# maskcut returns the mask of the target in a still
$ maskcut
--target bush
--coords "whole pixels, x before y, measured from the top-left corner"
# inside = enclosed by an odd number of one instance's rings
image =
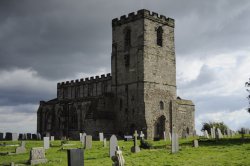
[[[152,143],[149,142],[142,139],[140,142],[140,148],[145,149],[151,149],[153,147]]]

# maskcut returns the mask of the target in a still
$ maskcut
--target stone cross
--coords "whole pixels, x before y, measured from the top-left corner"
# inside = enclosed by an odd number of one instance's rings
[[[110,157],[115,156],[116,146],[118,146],[117,137],[114,135],[112,135],[110,139],[109,147],[109,151]]]
[[[68,166],[84,166],[84,154],[83,149],[69,149],[67,150]]]
[[[111,165],[114,166],[124,166],[125,165],[125,161],[123,156],[122,153],[122,152],[119,148],[119,146],[116,146],[115,156],[112,157],[112,161],[115,162]]]
[[[43,163],[46,163],[47,161],[47,159],[45,157],[45,149],[41,147],[37,147],[39,148],[32,148],[30,152],[30,156],[29,163],[32,165]]]
[[[179,150],[178,134],[176,133],[172,133],[172,142],[171,140],[172,148],[172,153],[177,153]]]
[[[144,139],[144,135],[145,136],[143,132],[141,130],[140,134],[140,138],[141,140]]]
[[[137,140],[138,135],[137,130],[135,130],[134,137],[134,145],[135,146],[131,147],[131,152],[135,153],[140,152],[140,148],[139,148]]]

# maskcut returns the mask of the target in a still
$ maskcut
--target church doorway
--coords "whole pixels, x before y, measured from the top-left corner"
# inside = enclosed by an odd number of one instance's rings
[[[161,115],[163,116],[159,117],[155,123],[154,128],[154,132],[155,130],[154,134],[154,138],[162,139],[164,138],[164,134],[163,134],[165,130],[165,122],[166,120],[165,116]]]

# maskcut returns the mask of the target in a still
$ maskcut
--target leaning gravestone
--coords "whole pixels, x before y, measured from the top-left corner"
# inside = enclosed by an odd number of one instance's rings
[[[85,147],[84,145],[85,149],[91,149],[92,147],[92,136],[91,135],[87,135],[85,138]]]
[[[23,141],[21,141],[21,146],[16,148],[15,154],[16,153],[17,154],[26,153],[25,142]]]
[[[171,141],[172,147],[172,153],[177,153],[179,150],[178,134],[176,133],[172,133],[172,143]]]
[[[84,166],[84,154],[83,149],[69,149],[68,151],[67,149],[68,164],[68,166]]]
[[[198,141],[199,140],[193,140],[193,147],[197,148],[199,146]]]
[[[49,149],[50,147],[50,142],[49,137],[43,137],[44,145],[44,149]]]
[[[3,133],[0,133],[0,140],[3,140]]]
[[[137,139],[138,135],[137,130],[135,130],[134,137],[134,145],[135,146],[131,147],[131,152],[136,153],[140,152],[140,148],[139,148]]]
[[[104,137],[104,134],[103,133],[99,133],[99,140],[102,141],[103,141]]]
[[[117,139],[118,138],[114,135],[112,135],[110,139],[109,147],[110,157],[115,156],[116,146],[118,146]]]
[[[122,152],[119,148],[119,146],[116,147],[115,156],[111,156],[113,157],[111,158],[114,163],[113,162],[112,166],[124,166],[125,165],[125,161],[123,156],[122,153]]]
[[[32,148],[30,152],[30,157],[29,161],[31,165],[39,164],[42,163],[46,163],[47,161],[47,159],[45,157],[45,149],[41,147],[36,147],[38,148]]]
[[[223,138],[223,136],[220,129],[218,128],[217,127],[217,131],[218,137],[219,139]]]

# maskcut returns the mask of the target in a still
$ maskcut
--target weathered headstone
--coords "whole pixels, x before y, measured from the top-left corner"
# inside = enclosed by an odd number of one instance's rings
[[[176,133],[172,133],[172,142],[171,140],[172,148],[172,153],[177,153],[179,150],[178,134]]]
[[[103,147],[106,147],[107,142],[106,144],[106,138],[104,138],[103,141]]]
[[[209,138],[209,135],[206,129],[204,132],[204,136],[205,138]]]
[[[135,130],[134,135],[134,145],[135,146],[131,147],[131,152],[136,153],[140,152],[140,148],[139,148],[137,139],[138,135],[137,130]]]
[[[131,135],[124,135],[124,140],[127,141],[132,141],[133,140],[133,136]]]
[[[164,141],[168,140],[167,139],[166,132],[164,131],[163,133]]]
[[[215,139],[214,138],[216,137],[215,132],[215,127],[214,127],[210,129],[211,131],[211,138]]]
[[[44,145],[44,149],[49,149],[50,147],[50,142],[49,137],[43,137]]]
[[[104,134],[103,133],[99,133],[99,140],[102,141],[103,141],[104,137]]]
[[[12,141],[17,141],[18,139],[18,134],[16,133],[12,133]]]
[[[86,133],[83,133],[81,138],[80,139],[80,140],[84,146],[85,144]]]
[[[52,141],[54,141],[54,136],[51,136],[50,139]]]
[[[92,147],[92,136],[91,135],[87,135],[85,138],[85,146],[84,144],[85,149],[91,149]]]
[[[0,140],[3,140],[4,139],[3,134],[4,133],[0,133]]]
[[[217,127],[217,131],[218,137],[219,139],[223,138],[223,136],[220,129],[218,128]]]
[[[199,148],[198,140],[193,140],[193,147],[197,148],[198,146]]]
[[[115,156],[116,146],[118,146],[117,139],[118,138],[114,135],[112,135],[110,139],[109,147],[109,151],[110,157]]]
[[[15,154],[16,153],[17,154],[26,153],[25,142],[23,141],[21,141],[21,146],[16,148]]]
[[[143,135],[145,134],[141,131],[139,136],[141,140],[143,140],[145,135]]]
[[[83,133],[79,133],[79,140],[81,141]]]
[[[68,166],[84,166],[84,154],[83,149],[69,149],[68,151],[67,149],[68,164]]]
[[[125,161],[123,156],[122,153],[122,152],[119,148],[119,146],[116,147],[115,156],[112,156],[112,161],[115,162],[111,165],[114,166],[124,166],[125,165]]]
[[[32,137],[31,133],[27,133],[27,140],[31,140],[32,138]]]
[[[40,147],[36,147],[38,148],[32,148],[30,152],[30,157],[29,161],[31,165],[39,164],[42,163],[46,163],[47,161],[47,159],[45,157],[45,152],[44,148]]]

